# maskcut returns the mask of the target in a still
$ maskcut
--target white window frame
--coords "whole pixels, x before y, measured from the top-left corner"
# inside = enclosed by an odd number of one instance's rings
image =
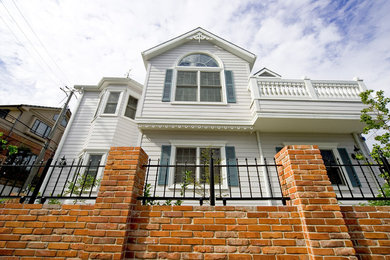
[[[314,144],[318,146],[319,150],[332,150],[336,160],[338,159],[341,160],[341,157],[337,149],[339,145],[338,143],[316,143]],[[354,188],[346,170],[345,166],[341,166],[343,172],[340,174],[343,174],[346,182],[348,183],[348,186],[346,185],[342,185],[332,184],[332,185],[337,192],[339,186],[340,190],[349,190],[348,187],[349,186],[352,191]],[[284,146],[289,145],[295,145],[298,143],[304,145],[311,145],[314,143],[312,142],[308,143],[306,142],[284,142],[283,144]],[[343,164],[342,160],[341,162],[340,160],[341,164]]]
[[[106,149],[89,149],[85,151],[78,157],[83,160],[83,161],[82,165],[87,166],[89,163],[89,159],[91,155],[99,155],[103,156],[101,158],[100,165],[105,165],[108,152],[108,150]],[[104,167],[99,167],[96,175],[96,179],[95,182],[99,179],[101,180],[103,176],[104,171]],[[100,184],[93,187],[92,192],[92,194],[96,194],[100,187]],[[87,167],[82,167],[84,168],[82,172],[85,173],[87,169]]]
[[[100,107],[101,111],[100,115],[102,116],[106,116],[110,117],[114,116],[118,116],[121,106],[122,102],[123,94],[124,91],[119,89],[118,90],[114,89],[107,89],[106,93],[105,93],[103,105]],[[104,111],[106,107],[110,93],[114,93],[112,92],[116,92],[120,93],[119,96],[116,108],[115,113],[104,113]]]
[[[171,148],[170,164],[175,166],[176,160],[176,148],[196,148],[196,165],[200,165],[200,148],[219,148],[220,150],[221,160],[220,164],[225,166],[226,162],[226,155],[225,148],[227,141],[198,141],[200,140],[195,141],[191,140],[187,141],[183,140],[170,140]],[[169,169],[168,188],[173,190],[175,187],[174,179],[175,177],[175,167],[170,167]],[[221,167],[221,171],[222,181],[221,189],[228,190],[227,173],[226,167]],[[200,172],[197,167],[196,175],[196,179],[199,180]],[[181,184],[176,182],[176,191],[180,188]],[[192,184],[188,185],[188,190],[194,188]],[[219,184],[215,183],[215,188],[219,188]],[[206,189],[209,189],[209,184],[206,184]],[[203,184],[202,187],[203,190]]]
[[[171,104],[180,104],[203,105],[227,105],[226,88],[225,78],[224,71],[224,67],[222,62],[219,58],[212,54],[208,52],[190,52],[183,55],[176,60],[175,66],[173,70],[172,81]],[[220,72],[221,92],[221,102],[216,102],[200,101],[200,72]],[[176,93],[177,79],[178,71],[197,71],[197,101],[176,101]],[[179,66],[180,61],[187,56],[191,55],[193,54],[201,54],[208,55],[216,61],[219,66],[217,67],[207,67],[185,66]]]
[[[126,97],[125,101],[127,101],[123,104],[123,108],[121,114],[122,117],[127,119],[128,120],[134,121],[137,116],[137,113],[139,109],[140,105],[140,99],[139,94],[138,94],[130,89],[127,89],[125,94],[124,94]],[[125,115],[126,110],[129,98],[130,98],[130,96],[138,100],[136,109],[135,118],[133,119],[126,116]]]

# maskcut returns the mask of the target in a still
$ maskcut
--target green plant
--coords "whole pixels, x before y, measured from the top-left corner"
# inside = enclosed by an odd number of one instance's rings
[[[384,194],[380,191],[379,195],[376,197],[380,198],[384,198],[385,197],[390,198],[390,185],[387,183],[383,185],[382,188]],[[390,206],[390,200],[370,200],[369,203],[369,205],[376,206]]]
[[[95,177],[91,175],[84,173],[80,174],[79,175],[75,181],[68,181],[64,195],[72,195],[74,194],[78,196],[82,196],[84,194],[90,194],[91,190],[95,187],[99,186],[101,180],[99,179],[95,179]],[[73,201],[75,205],[78,201],[83,201],[79,199],[76,199]]]
[[[13,145],[9,145],[7,141],[2,138],[3,136],[3,132],[0,132],[0,144],[1,150],[8,150],[8,155],[16,154],[18,151],[18,147]]]
[[[372,130],[376,130],[376,135],[374,139],[377,141],[373,146],[373,149],[371,153],[372,157],[377,160],[379,159],[379,151],[381,150],[386,158],[390,158],[390,115],[389,111],[388,106],[390,102],[390,98],[384,97],[384,91],[377,91],[374,97],[372,97],[373,90],[368,90],[361,93],[360,96],[363,103],[368,106],[361,111],[361,122],[365,122],[365,126],[363,132],[364,134],[368,134]]]

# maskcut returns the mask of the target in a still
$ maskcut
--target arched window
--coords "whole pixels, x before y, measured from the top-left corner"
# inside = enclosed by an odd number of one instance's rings
[[[183,58],[178,62],[176,80],[175,101],[221,102],[223,101],[222,94],[221,73],[222,69],[216,60],[207,54],[196,53],[188,55]]]

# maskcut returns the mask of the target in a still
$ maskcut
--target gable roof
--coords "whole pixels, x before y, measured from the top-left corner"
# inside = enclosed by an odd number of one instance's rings
[[[200,27],[197,28],[179,36],[158,45],[142,52],[142,56],[144,61],[145,67],[148,60],[165,52],[176,47],[185,43],[192,40],[206,40],[226,50],[247,61],[250,65],[251,70],[256,59],[256,55],[228,41],[223,39],[212,33]]]
[[[277,73],[272,71],[265,67],[252,75],[255,77],[272,77],[281,78],[281,75],[277,74]]]

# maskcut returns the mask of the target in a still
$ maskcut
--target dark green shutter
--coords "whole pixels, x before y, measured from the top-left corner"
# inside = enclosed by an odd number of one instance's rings
[[[235,151],[235,147],[231,146],[225,146],[227,166],[228,181],[228,185],[231,186],[238,186],[238,178],[237,167]]]
[[[171,93],[172,83],[173,70],[171,69],[167,69],[166,72],[164,84],[163,94],[162,101],[165,102],[170,102]]]
[[[353,187],[360,187],[361,185],[361,184],[357,175],[353,167],[354,166],[346,166],[344,167],[346,170]],[[338,148],[338,151],[340,155],[343,164],[350,165],[352,164],[347,151],[345,148]]]
[[[234,86],[233,77],[233,73],[234,72],[225,70],[225,76],[226,90],[227,102],[230,103],[236,103],[235,91]]]
[[[169,167],[165,167],[170,164],[171,148],[171,146],[169,145],[162,145],[161,152],[161,158],[160,165],[161,165],[159,173],[158,182],[159,185],[167,185],[168,183],[169,171]]]

